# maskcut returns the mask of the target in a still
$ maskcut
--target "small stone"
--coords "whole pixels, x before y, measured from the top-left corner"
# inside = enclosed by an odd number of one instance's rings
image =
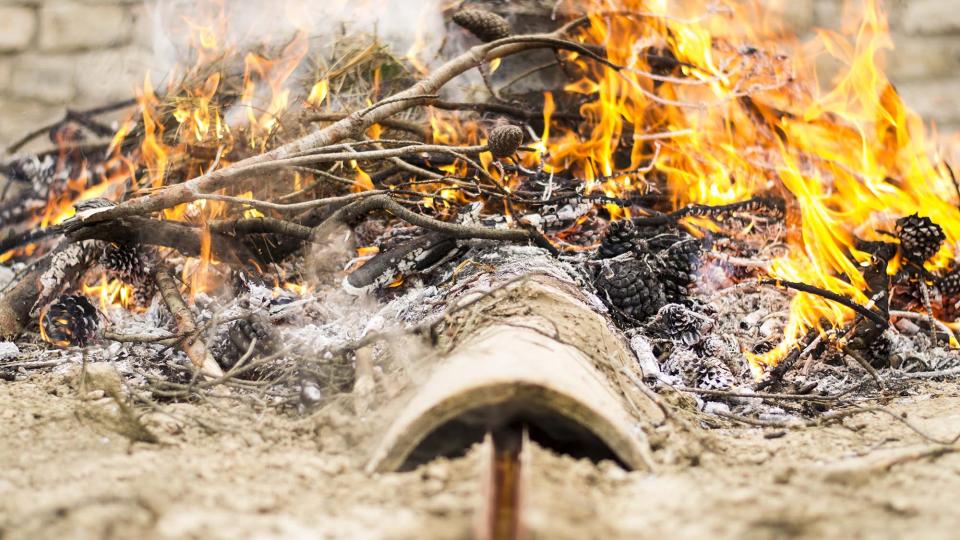
[[[84,382],[88,391],[100,390],[106,395],[120,395],[122,390],[122,383],[120,375],[111,363],[103,362],[89,363],[86,366]]]

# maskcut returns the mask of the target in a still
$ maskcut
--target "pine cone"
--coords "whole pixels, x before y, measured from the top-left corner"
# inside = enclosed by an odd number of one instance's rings
[[[212,348],[218,363],[223,369],[231,369],[248,352],[255,339],[254,354],[262,356],[271,354],[279,349],[279,337],[273,329],[269,320],[264,317],[256,315],[252,315],[246,318],[233,321],[227,324],[214,342]]]
[[[940,277],[937,283],[937,286],[941,293],[946,298],[956,298],[960,293],[960,268],[951,271]]]
[[[155,284],[139,247],[131,244],[118,244],[112,243],[105,246],[99,261],[102,267],[123,282],[134,286],[134,301],[139,305],[147,305],[152,299],[156,291]]]
[[[503,158],[508,157],[514,154],[523,142],[523,132],[518,126],[510,125],[501,125],[492,129],[489,134],[488,141],[488,147],[495,158]]]
[[[712,390],[727,390],[733,387],[736,383],[735,378],[728,367],[719,359],[711,357],[701,359],[697,365],[693,373],[693,378],[695,382],[694,386],[698,388]]]
[[[865,352],[867,361],[874,367],[878,369],[886,368],[890,367],[890,358],[893,348],[890,340],[886,335],[882,334],[870,342],[867,347]]]
[[[694,312],[676,303],[670,303],[663,306],[658,312],[654,325],[668,338],[682,342],[685,346],[690,347],[699,342],[701,338],[701,330],[704,325],[703,319]]]
[[[97,337],[99,326],[99,318],[97,310],[86,297],[75,295],[64,295],[48,306],[41,318],[45,340],[62,347],[73,346],[85,346]]]
[[[641,234],[632,220],[621,220],[610,223],[606,231],[598,251],[597,257],[602,259],[615,257],[625,253],[635,251],[636,246]]]
[[[667,301],[673,303],[681,303],[687,300],[689,293],[689,288],[695,280],[695,273],[699,266],[701,251],[699,241],[684,232],[685,237],[660,253],[658,259],[661,270],[661,275],[665,280],[664,285]]]
[[[686,347],[677,347],[670,355],[664,363],[661,370],[666,374],[680,379],[685,386],[696,388],[716,390],[726,390],[736,385],[736,379],[727,366],[719,359],[711,357],[703,357],[694,350]]]
[[[739,353],[739,349],[733,344],[723,337],[716,335],[711,335],[704,338],[697,346],[697,348],[702,356],[718,359],[728,368],[732,375],[739,378],[745,375],[749,372],[749,367],[744,356]]]
[[[927,217],[920,217],[916,214],[897,220],[897,234],[900,240],[901,252],[908,261],[921,265],[928,259],[938,252],[945,239],[945,235],[941,227]]]
[[[483,42],[489,42],[508,37],[511,35],[511,28],[509,22],[502,17],[494,13],[480,9],[463,9],[453,15],[452,20],[457,24],[470,32]]]
[[[112,274],[126,283],[135,284],[147,273],[144,267],[145,266],[140,256],[139,250],[136,246],[129,244],[118,244],[112,243],[105,246],[100,258],[100,264]]]
[[[653,266],[645,260],[630,260],[601,268],[595,280],[595,285],[604,301],[611,307],[617,319],[623,319],[624,314],[628,319],[621,321],[627,324],[648,319],[657,313],[666,302],[662,284]]]
[[[597,254],[597,258],[611,258],[629,252],[633,252],[639,255],[646,253],[663,251],[691,236],[670,224],[651,225],[645,223],[641,220],[621,220],[611,223],[606,232],[602,243]]]

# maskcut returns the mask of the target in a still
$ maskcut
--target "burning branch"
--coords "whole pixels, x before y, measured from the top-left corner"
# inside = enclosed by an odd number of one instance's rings
[[[88,216],[87,221],[105,221],[128,216],[147,214],[199,199],[232,183],[260,172],[275,169],[280,161],[287,165],[299,165],[298,156],[318,151],[351,137],[419,103],[423,97],[433,95],[453,78],[493,60],[535,49],[548,48],[577,51],[607,63],[605,59],[575,43],[560,38],[583,21],[576,21],[550,33],[511,37],[476,46],[452,59],[409,88],[369,108],[368,112],[359,111],[320,130],[267,152],[240,161],[179,184],[165,186],[145,196],[124,202],[109,210]],[[303,163],[315,163],[359,159],[355,155],[346,154],[335,156],[326,156],[316,161],[306,158]],[[380,157],[398,157],[406,154],[386,151]],[[449,150],[443,146],[440,151]]]

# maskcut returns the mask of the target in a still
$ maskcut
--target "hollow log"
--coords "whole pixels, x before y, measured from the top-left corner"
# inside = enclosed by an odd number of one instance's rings
[[[613,460],[630,470],[651,470],[652,463],[643,425],[654,416],[654,405],[641,395],[626,397],[627,389],[619,377],[622,369],[634,370],[640,377],[638,365],[621,338],[612,331],[606,319],[592,310],[573,284],[539,275],[505,288],[449,318],[441,344],[450,350],[438,360],[424,383],[412,392],[405,405],[398,412],[368,464],[369,472],[406,470],[439,456],[454,456],[483,439],[486,433],[522,424],[540,444],[579,457]]]

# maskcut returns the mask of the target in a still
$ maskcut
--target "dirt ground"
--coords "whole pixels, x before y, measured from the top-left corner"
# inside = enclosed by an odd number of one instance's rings
[[[327,409],[300,417],[199,404],[170,404],[144,418],[145,425],[161,442],[132,444],[104,414],[117,407],[95,391],[82,401],[67,375],[40,374],[23,381],[0,384],[0,539],[78,538],[469,538],[479,505],[480,466],[476,451],[456,460],[439,460],[408,473],[369,475],[362,471],[370,446],[353,439],[370,420]],[[960,516],[954,506],[960,494],[960,454],[905,458],[919,448],[928,453],[938,448],[898,420],[881,413],[860,414],[829,426],[794,429],[739,426],[682,410],[689,432],[683,435],[668,421],[659,436],[688,442],[656,452],[657,470],[651,473],[627,473],[610,463],[592,464],[534,448],[525,498],[531,538],[957,538]],[[960,432],[960,383],[920,383],[919,389],[884,405],[930,437],[950,439]]]

